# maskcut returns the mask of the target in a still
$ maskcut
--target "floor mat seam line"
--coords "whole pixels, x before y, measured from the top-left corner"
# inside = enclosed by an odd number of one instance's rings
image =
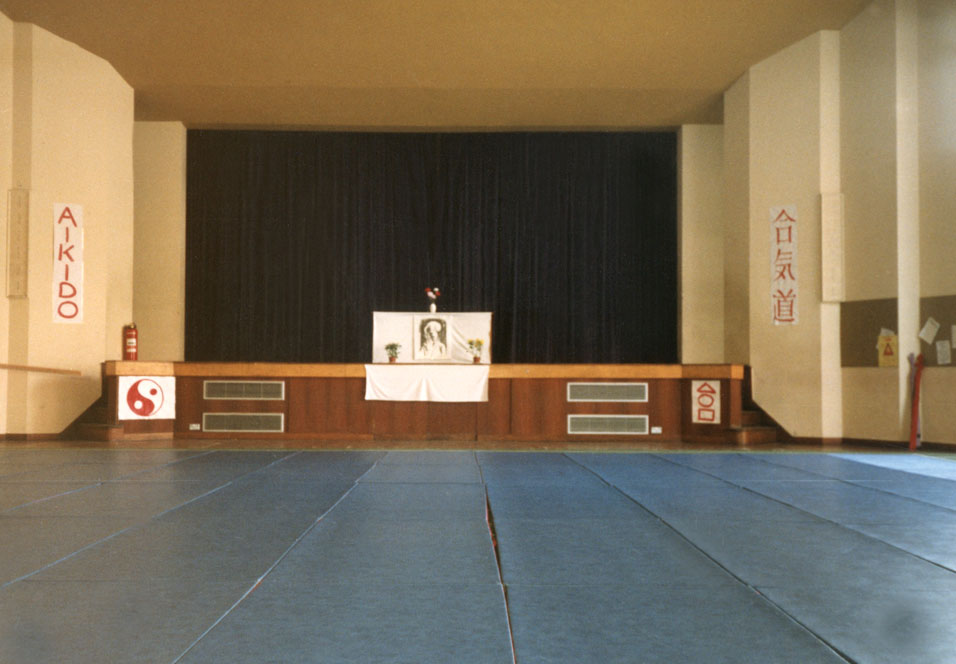
[[[269,574],[285,559],[295,546],[318,526],[359,484],[362,479],[377,466],[382,457],[374,462],[369,468],[353,481],[352,486],[337,499],[334,504],[317,517],[255,581],[232,605],[177,656],[170,664],[176,664],[180,661],[220,624],[250,595],[259,587]]]
[[[517,655],[514,637],[508,588],[503,579],[499,547],[488,488],[477,453],[475,453],[475,461],[478,466],[479,474],[484,491],[485,503],[485,518],[492,547],[492,551],[495,561],[499,587],[501,590],[509,641],[511,650],[512,664],[517,664]]]

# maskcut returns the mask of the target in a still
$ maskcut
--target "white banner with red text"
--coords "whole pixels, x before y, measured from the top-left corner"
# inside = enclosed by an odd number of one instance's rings
[[[54,205],[53,282],[53,322],[58,323],[83,323],[83,207],[80,205],[59,203]]]
[[[797,235],[797,211],[795,205],[770,208],[771,243],[770,250],[771,272],[771,296],[772,318],[774,325],[794,325],[798,323],[798,310]]]

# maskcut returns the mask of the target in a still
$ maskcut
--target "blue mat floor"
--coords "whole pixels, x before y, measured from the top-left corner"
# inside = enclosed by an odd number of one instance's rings
[[[398,452],[4,449],[0,451],[0,662],[6,663],[232,662],[671,663],[956,662],[956,460],[925,455],[847,454]]]

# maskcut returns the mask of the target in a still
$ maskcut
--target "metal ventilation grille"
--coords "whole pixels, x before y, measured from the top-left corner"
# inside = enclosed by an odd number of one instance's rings
[[[635,435],[648,434],[648,415],[568,415],[568,434]]]
[[[204,384],[204,399],[231,400],[284,400],[284,381],[220,381],[206,380]]]
[[[280,413],[203,413],[203,431],[210,432],[271,432],[280,433],[284,431],[284,414]]]
[[[567,384],[567,401],[572,402],[647,402],[647,383],[626,383],[622,382],[610,383],[576,382]]]

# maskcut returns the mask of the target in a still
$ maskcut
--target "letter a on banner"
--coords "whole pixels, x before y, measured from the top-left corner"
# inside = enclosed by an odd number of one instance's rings
[[[53,321],[57,323],[83,323],[83,209],[81,205],[71,204],[54,204],[53,281],[52,285],[53,299]]]

